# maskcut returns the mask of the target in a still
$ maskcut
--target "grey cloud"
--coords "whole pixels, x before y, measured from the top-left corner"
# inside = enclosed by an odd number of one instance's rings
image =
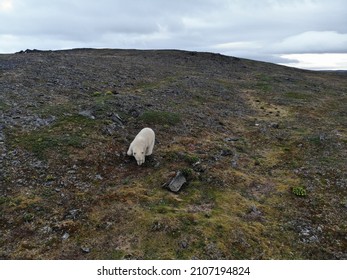
[[[347,52],[347,34],[341,34],[334,31],[324,31],[320,32],[316,31],[310,31],[291,36],[286,38],[273,46],[273,51],[284,54],[293,53],[342,53]]]
[[[71,0],[50,1],[38,0],[6,0],[12,3],[13,9],[7,11],[0,9],[0,52],[6,52],[29,48],[45,48],[49,49],[83,47],[157,48],[169,48],[214,51],[226,54],[276,62],[281,59],[280,54],[314,52],[346,52],[347,12],[345,0],[204,0],[200,1],[186,0],[167,1],[155,0],[105,0],[93,1]]]

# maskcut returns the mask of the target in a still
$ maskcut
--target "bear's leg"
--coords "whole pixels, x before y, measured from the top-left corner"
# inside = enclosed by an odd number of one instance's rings
[[[146,152],[146,154],[147,156],[152,154],[154,145],[154,141],[147,147]]]
[[[131,156],[133,152],[132,151],[132,145],[130,145],[128,150],[127,153],[128,156]]]

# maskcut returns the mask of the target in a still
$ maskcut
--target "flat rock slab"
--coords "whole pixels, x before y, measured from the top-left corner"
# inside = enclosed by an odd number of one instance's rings
[[[179,171],[175,174],[177,175],[169,182],[163,185],[163,186],[171,191],[176,193],[179,192],[182,187],[187,181],[185,177],[181,171]]]

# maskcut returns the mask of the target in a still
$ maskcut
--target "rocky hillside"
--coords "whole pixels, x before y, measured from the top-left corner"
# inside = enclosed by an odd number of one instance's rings
[[[30,51],[0,56],[0,259],[347,259],[347,94],[346,73],[311,72],[215,54],[177,51],[154,51],[77,49],[51,52]],[[137,166],[135,159],[126,155],[127,148],[138,131],[145,126],[153,127],[157,139],[153,156],[147,157],[144,165]],[[172,192],[166,187],[179,171],[187,182]]]

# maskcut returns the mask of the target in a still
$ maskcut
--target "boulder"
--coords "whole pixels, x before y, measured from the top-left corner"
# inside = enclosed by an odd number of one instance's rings
[[[176,174],[176,175],[172,180],[162,186],[175,193],[179,192],[182,187],[187,181],[186,177],[184,175],[181,171],[178,171]]]

